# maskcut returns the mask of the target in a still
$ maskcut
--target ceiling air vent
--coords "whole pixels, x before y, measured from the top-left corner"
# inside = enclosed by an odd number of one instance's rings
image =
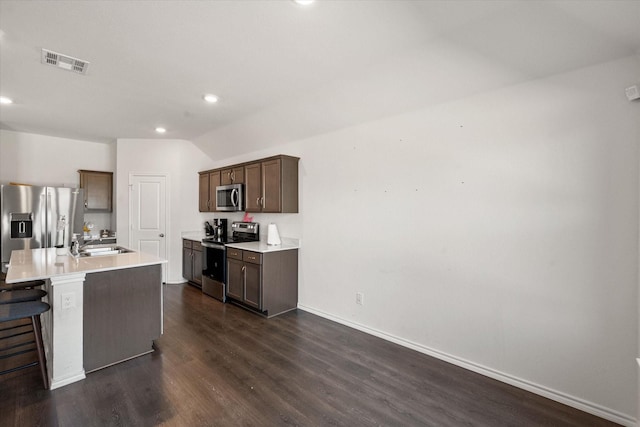
[[[81,74],[86,74],[89,62],[45,49],[42,49],[42,55],[41,62],[44,64],[55,66],[68,71],[72,71]]]

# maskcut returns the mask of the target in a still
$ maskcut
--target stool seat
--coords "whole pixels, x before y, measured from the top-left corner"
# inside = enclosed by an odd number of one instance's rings
[[[23,302],[0,305],[0,322],[3,322],[36,316],[38,316],[50,309],[50,305],[46,303],[38,301],[32,301],[30,302]]]
[[[45,284],[45,280],[33,280],[35,281],[30,281],[14,283],[9,284],[3,281],[0,281],[0,291],[10,291],[17,290],[42,286]]]
[[[29,363],[1,371],[0,375],[11,373],[37,365],[39,366],[43,384],[45,389],[49,389],[49,384],[46,366],[46,360],[42,336],[42,331],[40,315],[50,309],[50,305],[46,303],[38,301],[31,301],[27,302],[20,302],[0,304],[0,323],[8,322],[21,319],[30,318],[35,341],[6,346],[0,349],[3,352],[13,351],[13,353],[1,356],[4,359],[22,355],[33,350],[24,348],[35,342],[38,357],[38,361]],[[9,331],[13,331],[23,326],[19,325],[17,326],[11,326],[0,329],[3,335]],[[8,340],[23,334],[24,333],[16,333],[0,337],[0,341]]]
[[[46,291],[39,289],[26,289],[24,290],[18,290],[14,291],[0,292],[0,305],[5,304],[16,303],[21,302],[36,301],[42,298],[47,295]]]

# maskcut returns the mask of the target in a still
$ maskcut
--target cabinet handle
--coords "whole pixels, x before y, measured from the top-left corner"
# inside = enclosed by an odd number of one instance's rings
[[[242,271],[244,272],[246,268],[246,266],[242,266]]]
[[[230,181],[231,179],[232,183],[235,179],[235,172],[233,171],[229,173],[230,177]]]
[[[260,204],[263,208],[264,206],[264,197],[260,197]]]
[[[260,198],[259,196],[256,200],[257,207],[258,206],[260,206]]]
[[[87,208],[88,206],[88,201],[85,201],[84,203],[84,207]]]

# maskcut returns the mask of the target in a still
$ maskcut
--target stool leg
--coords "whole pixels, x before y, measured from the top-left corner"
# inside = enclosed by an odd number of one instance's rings
[[[39,363],[43,384],[45,389],[49,389],[48,374],[47,376],[46,361],[42,337],[42,331],[41,327],[40,314],[35,316],[31,316],[34,331]]]

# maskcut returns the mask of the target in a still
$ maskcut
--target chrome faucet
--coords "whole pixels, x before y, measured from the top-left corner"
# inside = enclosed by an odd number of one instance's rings
[[[79,256],[79,243],[77,239],[77,234],[73,234],[71,244],[70,251],[71,255],[75,257]]]
[[[101,242],[103,240],[99,238],[97,239],[90,239],[86,241],[83,238],[83,242],[79,247],[80,250],[83,249],[89,245],[97,242]]]

